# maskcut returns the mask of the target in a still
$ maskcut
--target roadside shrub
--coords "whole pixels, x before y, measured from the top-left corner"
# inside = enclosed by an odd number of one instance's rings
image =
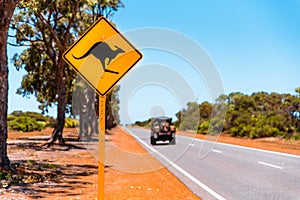
[[[212,117],[211,122],[210,120],[209,134],[211,135],[215,135],[221,133],[223,131],[224,119],[220,118],[222,117],[217,116],[216,117]]]
[[[46,126],[44,127],[47,127],[54,128],[56,124],[56,119],[52,117],[47,116],[48,118],[46,122]]]
[[[13,174],[9,172],[1,171],[0,174],[0,188],[7,188],[13,185],[19,184],[21,182],[21,178],[19,177],[15,174]]]
[[[7,118],[8,121],[11,121],[15,119],[16,117],[12,115],[8,115]]]
[[[250,134],[252,130],[252,126],[250,125],[245,125],[242,127],[240,127],[241,131],[240,132],[240,136],[245,137],[249,137]]]
[[[22,116],[14,118],[11,122],[10,120],[8,123],[8,126],[10,130],[20,131],[25,132],[35,131],[36,130],[41,131],[44,127],[43,123],[39,122],[32,118],[23,116]]]
[[[292,136],[288,137],[285,138],[288,140],[296,140],[294,141],[300,140],[300,133],[294,133]]]
[[[70,118],[66,118],[65,121],[65,128],[74,128],[79,126],[79,121],[75,119]]]
[[[257,133],[256,132],[256,128],[250,125],[242,124],[238,125],[240,126],[235,126],[230,128],[229,131],[230,135],[234,137],[247,137],[253,139],[258,137]]]
[[[197,133],[203,134],[207,134],[208,133],[209,125],[210,125],[209,121],[203,121],[199,126]]]
[[[259,138],[258,137],[257,130],[255,129],[251,131],[250,130],[249,137],[251,139]]]
[[[37,122],[41,127],[45,128],[47,126],[47,122],[43,121],[37,121]]]
[[[259,134],[260,137],[269,137],[276,136],[279,132],[279,130],[275,127],[273,127],[269,125],[266,125],[262,127],[262,130]]]
[[[300,134],[294,134],[292,138],[294,140],[300,140]]]
[[[43,128],[50,127],[54,127],[56,122],[54,118],[49,116],[45,116],[39,113],[33,112],[29,112],[15,111],[8,115],[8,128],[11,130],[21,131],[25,132],[37,130],[42,130]]]
[[[153,119],[151,117],[150,119],[143,121],[137,121],[136,120],[135,125],[143,127],[151,127],[151,123]]]
[[[229,132],[231,136],[235,137],[239,136],[239,127],[233,127],[229,129]]]

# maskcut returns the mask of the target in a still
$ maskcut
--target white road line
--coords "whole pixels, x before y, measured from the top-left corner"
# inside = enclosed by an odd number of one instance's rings
[[[196,146],[192,143],[191,143],[188,145],[193,147]]]
[[[128,132],[141,143],[147,148],[158,155],[159,156],[166,161],[173,167],[196,184],[205,190],[214,197],[219,200],[225,200],[225,198],[224,198],[211,189],[203,183],[190,174],[186,171],[177,165],[172,161],[159,152],[155,149],[150,146],[145,142],[139,138],[129,130],[128,129],[124,127],[124,129]]]
[[[222,151],[217,150],[213,149],[212,151],[216,153],[222,154]]]
[[[283,167],[275,165],[268,163],[260,161],[258,161],[258,165],[259,164],[271,167],[279,169],[283,169]]]
[[[255,151],[267,153],[283,156],[287,156],[289,157],[296,158],[300,159],[300,156],[298,155],[290,154],[286,153],[278,152],[267,150],[260,149],[248,147],[236,145],[223,143],[221,142],[216,142],[218,141],[213,142],[206,140],[195,138],[195,140],[198,140],[202,142],[215,143],[216,145],[220,145],[225,146],[237,148],[250,150]],[[184,137],[188,137],[186,136],[181,136]]]

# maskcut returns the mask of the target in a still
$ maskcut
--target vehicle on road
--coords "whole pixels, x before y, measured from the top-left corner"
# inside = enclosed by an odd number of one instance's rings
[[[156,142],[159,141],[169,141],[169,144],[175,144],[176,142],[175,137],[176,133],[176,129],[173,123],[172,122],[172,118],[168,117],[158,117],[153,120],[151,126],[151,134],[150,141],[152,145],[156,145]]]

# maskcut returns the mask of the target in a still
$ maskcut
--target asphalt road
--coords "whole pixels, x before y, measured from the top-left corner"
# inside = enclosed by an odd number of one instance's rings
[[[188,187],[197,195],[203,199],[230,199],[247,200],[260,199],[265,200],[267,199],[300,200],[300,156],[293,155],[242,147],[220,143],[211,142],[177,135],[176,141],[176,145],[169,145],[162,143],[154,146],[150,145],[149,130],[128,128],[124,128],[140,142],[150,154],[151,154],[171,171]]]

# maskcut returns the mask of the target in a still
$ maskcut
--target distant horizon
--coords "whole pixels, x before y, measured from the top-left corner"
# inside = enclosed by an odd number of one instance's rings
[[[281,95],[286,94],[290,94],[294,96],[298,96],[297,95],[295,91],[293,93],[295,94],[287,93],[271,92],[262,91],[252,92],[251,94],[245,93],[238,91],[233,91],[235,92],[231,92],[224,95],[230,95],[228,94],[232,93],[241,92],[239,93],[247,95],[249,96],[255,93],[261,92],[265,92],[269,94],[276,93]],[[14,112],[19,112],[17,111],[26,112],[33,112],[37,113],[42,114],[42,111],[38,109],[38,107],[34,110],[12,110],[8,111],[8,114],[12,114]],[[56,112],[55,115],[50,115],[50,114],[46,112],[46,113],[42,115],[47,116],[48,116],[56,118]],[[150,119],[151,117],[147,119],[141,119],[136,121],[144,121]],[[202,102],[198,102],[196,103],[200,104],[204,102],[207,102],[205,101],[200,101]],[[50,108],[54,110],[54,113],[56,108],[54,105],[54,107]],[[66,118],[69,117],[67,112],[66,117]],[[168,117],[171,116],[167,114],[166,116]],[[133,123],[137,122],[135,121],[133,122],[131,123]],[[27,97],[23,97],[21,98],[25,98]],[[37,104],[38,106],[38,102],[36,102]],[[297,88],[296,86],[295,90]],[[177,113],[176,111],[175,115]],[[171,114],[174,115],[174,114],[175,113]],[[197,101],[193,101],[195,102]],[[211,103],[210,101],[209,103]]]

